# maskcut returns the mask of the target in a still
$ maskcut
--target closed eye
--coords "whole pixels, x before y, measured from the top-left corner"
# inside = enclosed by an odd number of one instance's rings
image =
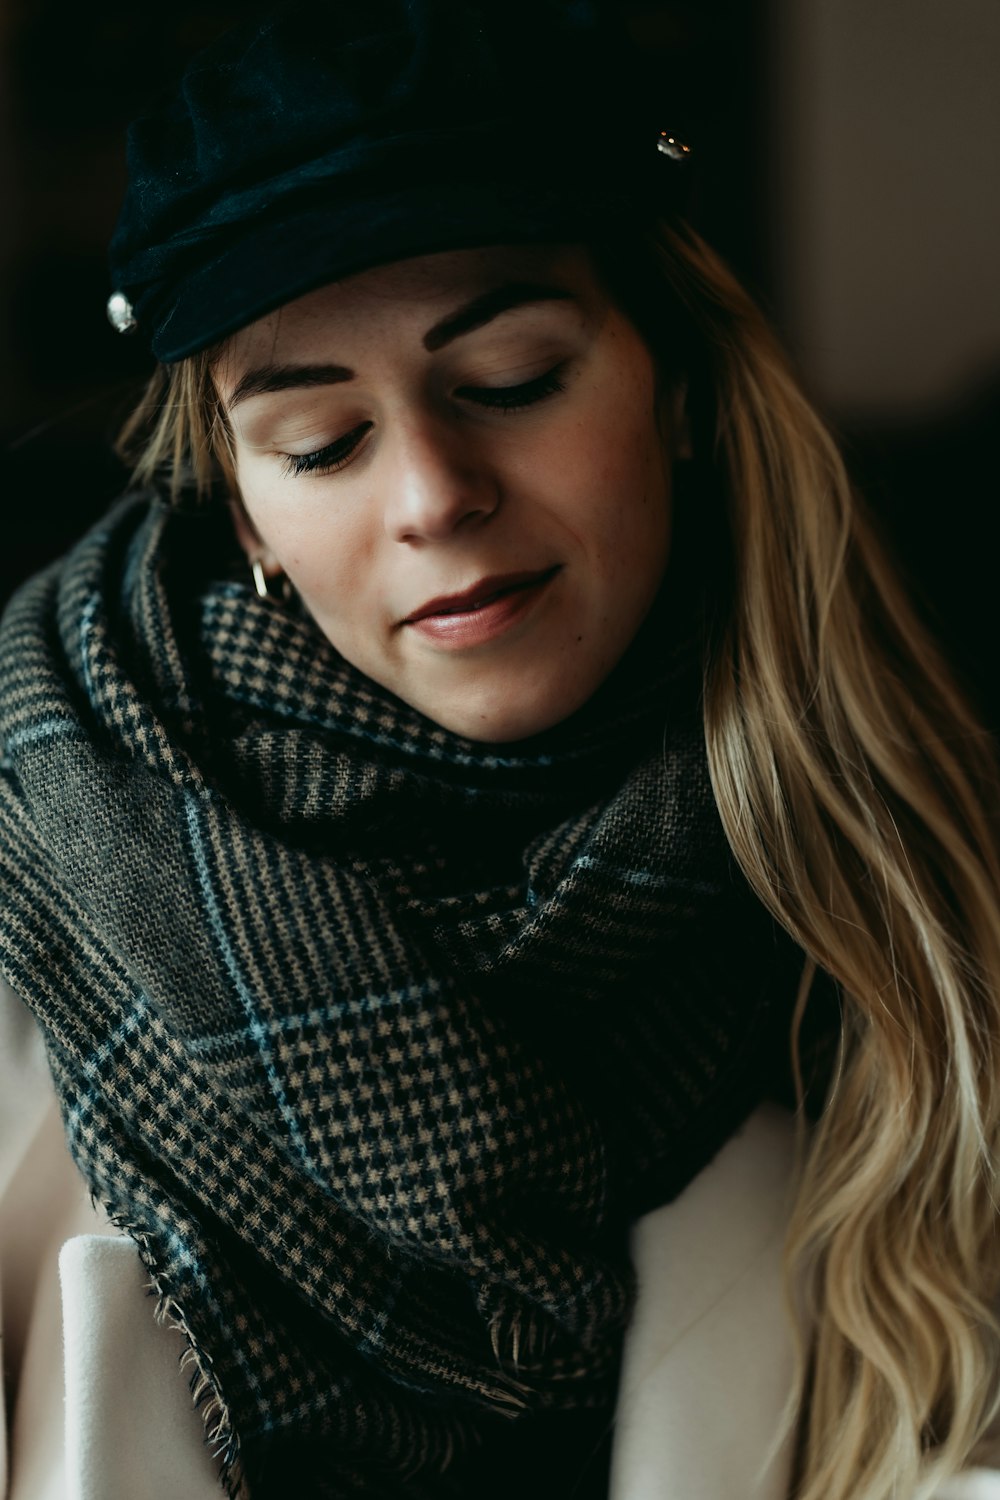
[[[332,443],[312,452],[301,454],[284,454],[283,473],[294,476],[310,473],[323,474],[333,472],[343,467],[349,462],[362,439],[374,424],[369,421],[363,423]]]
[[[559,365],[534,380],[516,385],[503,387],[460,387],[457,394],[473,401],[479,405],[506,412],[522,409],[565,389],[565,383],[561,378],[563,366]]]
[[[456,395],[477,405],[506,414],[527,408],[565,389],[561,364],[533,380],[510,386],[490,387],[463,386],[456,390]],[[329,474],[347,465],[373,423],[369,421],[361,424],[334,442],[312,452],[304,454],[284,454],[283,473],[293,476],[308,474]]]

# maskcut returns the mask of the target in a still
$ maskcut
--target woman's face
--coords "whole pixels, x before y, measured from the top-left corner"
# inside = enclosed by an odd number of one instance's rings
[[[236,518],[243,546],[268,569],[283,569],[324,634],[349,662],[446,729],[480,741],[511,741],[548,729],[583,705],[622,657],[653,601],[666,565],[669,544],[671,422],[650,355],[636,331],[605,294],[584,252],[573,248],[528,246],[445,252],[373,269],[304,296],[234,335],[212,372],[231,424],[238,484],[245,512]]]

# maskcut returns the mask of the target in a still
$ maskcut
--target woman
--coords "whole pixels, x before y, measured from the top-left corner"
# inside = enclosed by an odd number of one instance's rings
[[[808,1500],[916,1495],[972,1460],[998,1403],[995,1256],[1000,938],[993,756],[853,501],[837,455],[743,291],[677,215],[685,154],[583,8],[387,4],[349,9],[297,6],[225,40],[193,65],[176,100],[132,130],[129,195],[113,248],[115,325],[148,335],[162,367],[126,434],[140,488],[9,609],[2,644],[3,971],[44,1028],[71,1149],[91,1187],[140,1246],[164,1308],[187,1335],[230,1492],[411,1495],[605,1494],[603,1450],[632,1292],[627,1226],[691,1182],[761,1099],[797,1089],[817,1116],[788,1241],[800,1330],[798,1497]]]

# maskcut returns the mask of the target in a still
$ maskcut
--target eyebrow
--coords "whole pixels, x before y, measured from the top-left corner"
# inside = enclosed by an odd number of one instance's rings
[[[539,283],[520,282],[504,285],[481,294],[433,326],[423,337],[423,346],[427,352],[436,352],[463,335],[485,325],[503,313],[514,308],[542,302],[576,300],[576,294],[563,287]],[[293,389],[331,385],[352,380],[356,372],[345,366],[334,364],[267,364],[248,370],[238,381],[227,403],[230,411],[240,402],[253,396]]]

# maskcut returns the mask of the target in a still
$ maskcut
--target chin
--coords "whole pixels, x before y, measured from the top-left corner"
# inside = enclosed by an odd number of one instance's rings
[[[581,707],[590,694],[584,692],[579,699],[568,696],[562,683],[560,693],[513,697],[506,694],[467,694],[454,703],[420,704],[413,705],[447,731],[473,741],[494,744],[510,743],[527,739],[551,729]]]

